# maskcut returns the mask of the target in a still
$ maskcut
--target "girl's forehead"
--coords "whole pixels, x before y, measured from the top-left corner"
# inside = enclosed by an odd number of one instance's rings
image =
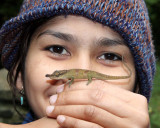
[[[107,33],[114,38],[116,38],[120,40],[123,40],[119,33],[118,33],[109,27],[107,26],[105,26],[97,22],[95,22],[91,20],[81,16],[71,15],[66,16],[62,15],[61,16],[57,16],[50,19],[45,22],[38,27],[35,32],[34,35],[37,36],[41,33],[50,30],[64,32],[72,34],[71,30],[73,30],[73,35],[75,34],[74,31],[76,31],[80,32],[80,29],[82,33],[87,33],[87,29],[90,28],[90,30],[95,30],[91,32],[97,33],[95,34],[97,35],[101,34],[97,31],[100,30]],[[79,27],[80,26],[82,27]]]

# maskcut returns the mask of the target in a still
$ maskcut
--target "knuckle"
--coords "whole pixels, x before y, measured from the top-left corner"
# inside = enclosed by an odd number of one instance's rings
[[[95,107],[91,105],[88,105],[85,107],[84,114],[87,118],[94,118],[96,115],[96,108]]]
[[[141,96],[141,102],[145,104],[148,104],[147,98],[145,96]]]
[[[121,125],[121,127],[126,128],[149,128],[149,122],[146,121],[144,122],[141,120],[136,121],[136,124],[135,121],[131,120],[133,121],[127,121],[127,123],[123,123],[123,125]]]
[[[132,124],[133,128],[148,128],[150,124],[149,114],[142,112],[138,112],[140,113],[137,113],[136,119],[136,123],[135,124],[132,120]],[[143,118],[142,119],[142,117],[143,117]]]
[[[93,124],[93,126],[92,124],[90,128],[104,128],[96,124]]]
[[[94,87],[99,90],[100,90],[106,87],[106,82],[101,80],[96,80],[95,83]]]
[[[146,128],[149,127],[149,121],[150,123],[149,114],[145,114],[147,113],[143,114],[142,118],[143,116],[143,118],[141,122],[142,127]]]
[[[137,94],[138,97],[137,98],[141,104],[142,103],[143,105],[147,105],[148,103],[147,98],[144,96],[140,94]]]
[[[62,105],[66,104],[67,100],[67,96],[65,92],[61,92],[63,93],[59,94],[58,98],[58,102],[62,104]]]
[[[94,94],[92,91],[91,97],[93,101],[94,102],[98,102],[102,101],[104,95],[104,91],[99,89],[95,90]]]
[[[76,118],[73,122],[71,127],[69,128],[77,128],[77,126],[79,126],[78,120]]]

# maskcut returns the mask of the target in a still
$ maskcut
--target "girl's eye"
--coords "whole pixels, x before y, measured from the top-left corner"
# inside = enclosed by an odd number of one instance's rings
[[[119,64],[116,62],[122,61],[122,56],[118,54],[114,53],[104,53],[104,54],[98,57],[98,61],[99,59],[102,63],[107,64],[111,64],[109,65],[113,64],[111,65],[115,64],[113,65]]]
[[[45,49],[49,51],[55,55],[59,56],[63,56],[66,55],[66,56],[70,55],[68,51],[62,46],[56,45],[52,45],[54,46],[50,46],[46,48]]]
[[[116,54],[117,53],[106,53],[102,55],[97,58],[101,59],[114,61],[118,61],[122,60],[122,57],[121,56]]]

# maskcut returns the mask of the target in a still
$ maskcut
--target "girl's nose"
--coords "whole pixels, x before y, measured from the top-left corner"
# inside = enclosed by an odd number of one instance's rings
[[[84,69],[91,70],[93,67],[93,61],[91,57],[88,52],[83,51],[80,53],[79,54],[76,58],[75,57],[71,65],[69,66],[75,69]]]

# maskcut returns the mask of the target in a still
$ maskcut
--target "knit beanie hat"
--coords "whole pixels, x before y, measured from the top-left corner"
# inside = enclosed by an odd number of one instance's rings
[[[108,26],[118,32],[123,38],[126,42],[134,58],[135,66],[137,71],[140,88],[140,94],[144,95],[149,101],[151,93],[153,78],[155,71],[155,64],[154,47],[152,41],[151,29],[150,26],[148,12],[144,0],[24,0],[19,14],[15,17],[6,22],[2,27],[0,31],[0,48],[1,60],[5,68],[9,70],[12,66],[17,55],[19,48],[19,44],[24,42],[21,39],[22,33],[28,24],[36,20],[52,17],[56,15],[80,15],[102,24]]]

